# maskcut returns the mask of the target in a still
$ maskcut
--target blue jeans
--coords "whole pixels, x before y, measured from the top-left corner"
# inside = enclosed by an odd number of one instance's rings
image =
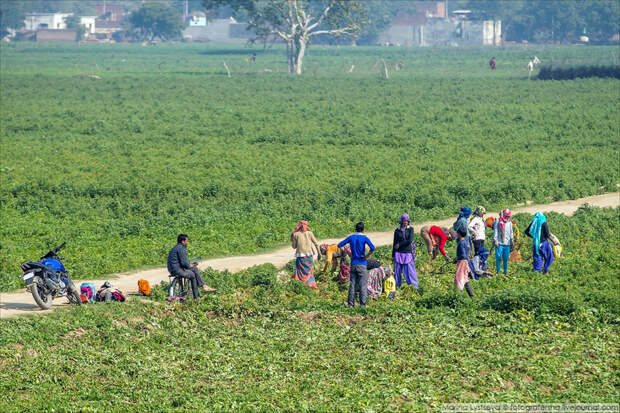
[[[510,245],[500,245],[495,249],[496,261],[496,271],[499,275],[500,271],[500,265],[503,260],[503,273],[507,275],[507,270],[510,253]]]

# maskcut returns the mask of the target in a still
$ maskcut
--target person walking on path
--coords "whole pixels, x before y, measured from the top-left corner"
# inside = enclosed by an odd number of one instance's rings
[[[507,275],[507,269],[511,248],[514,243],[514,236],[512,222],[510,219],[512,212],[508,209],[504,209],[500,214],[500,218],[494,222],[494,227],[493,238],[495,247],[496,263],[496,270],[497,274],[500,274],[500,264],[503,264],[503,273]]]
[[[296,259],[295,270],[295,274],[294,278],[305,283],[312,288],[317,288],[316,281],[313,272],[313,246],[314,246],[320,260],[320,250],[318,242],[313,233],[309,229],[307,221],[301,220],[290,237],[292,247],[296,250],[295,255]]]
[[[467,241],[467,234],[465,228],[461,227],[458,232],[459,239],[458,240],[456,254],[457,267],[455,273],[454,284],[461,293],[464,288],[472,299],[473,297],[473,291],[468,279],[471,272],[468,259],[470,251],[469,250],[469,244]]]
[[[453,225],[453,230],[458,232],[461,227],[465,228],[466,232],[466,238],[468,242],[469,246],[470,254],[473,247],[470,234],[468,220],[472,212],[470,208],[464,206],[461,209],[459,215],[457,219]]]
[[[436,226],[426,226],[421,228],[420,234],[426,245],[432,263],[434,263],[438,252],[442,254],[447,262],[451,261],[451,259],[444,248],[447,241],[451,241],[456,239],[456,232]]]
[[[213,291],[215,290],[205,284],[195,263],[190,264],[187,255],[187,251],[186,249],[189,242],[188,236],[185,234],[179,234],[177,238],[177,244],[170,250],[167,261],[167,268],[170,274],[170,275],[189,279],[191,283],[193,298],[199,298],[200,296],[198,288],[202,288],[206,292]]]
[[[355,303],[355,293],[357,288],[359,288],[359,302],[362,307],[366,306],[368,294],[368,289],[367,285],[368,281],[367,258],[372,254],[375,249],[374,245],[364,233],[364,226],[363,222],[358,222],[355,227],[356,233],[349,236],[338,244],[339,249],[349,244],[352,254],[350,276],[350,284],[348,294],[347,306],[354,307]],[[366,254],[366,246],[369,246],[369,252]]]
[[[548,274],[551,265],[552,265],[554,258],[553,250],[549,242],[551,238],[551,234],[549,230],[545,215],[541,212],[536,212],[531,222],[525,231],[525,234],[533,240],[532,249],[533,267],[533,271],[540,273],[542,269],[544,274]]]
[[[495,70],[496,68],[496,62],[495,57],[491,57],[493,58],[489,61],[490,68],[491,70]]]
[[[468,228],[471,235],[473,239],[474,255],[477,255],[480,249],[484,248],[485,237],[486,237],[485,231],[485,227],[484,216],[486,212],[485,208],[482,206],[477,206],[473,213],[474,215],[469,224]]]
[[[401,287],[403,275],[407,285],[413,285],[418,290],[418,282],[416,269],[415,267],[416,253],[414,241],[414,228],[410,226],[410,219],[408,214],[402,214],[400,221],[400,226],[394,230],[393,248],[392,255],[394,266],[394,274],[397,288]]]

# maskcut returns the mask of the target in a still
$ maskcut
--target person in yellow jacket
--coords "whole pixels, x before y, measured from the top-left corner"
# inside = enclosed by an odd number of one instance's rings
[[[393,273],[390,273],[389,277],[387,277],[384,281],[383,285],[383,289],[385,294],[388,298],[394,298],[394,296],[396,292],[396,282]]]

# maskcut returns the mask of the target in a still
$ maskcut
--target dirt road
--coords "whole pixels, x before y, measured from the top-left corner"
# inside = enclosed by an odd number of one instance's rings
[[[232,272],[236,272],[252,266],[267,263],[272,263],[279,268],[294,258],[291,247],[285,247],[272,252],[256,255],[228,257],[203,261],[198,265],[202,269],[211,267],[217,270],[228,270]],[[567,215],[571,215],[582,205],[586,203],[600,207],[618,207],[620,203],[620,192],[616,192],[573,200],[557,202],[543,205],[530,205],[516,208],[513,212],[528,213],[533,213],[537,211],[549,212],[553,211]],[[17,292],[9,293],[0,293],[0,318],[6,318],[28,314],[41,314],[51,311],[57,306],[63,306],[68,305],[66,299],[62,298],[56,300],[51,310],[40,310],[36,305],[30,293],[24,289]],[[109,277],[112,284],[127,294],[136,293],[138,279],[147,279],[151,285],[159,284],[162,280],[167,280],[168,272],[164,267],[136,272],[124,273]],[[392,242],[393,231],[377,232],[367,234],[376,246],[388,245]],[[455,218],[451,218],[432,222],[433,225],[447,226],[451,225]],[[432,223],[426,222],[412,224],[416,229]],[[343,238],[323,240],[321,242],[333,243],[339,241]],[[103,280],[89,280],[97,286],[102,284]],[[85,280],[74,280],[75,284],[79,286]],[[487,214],[496,216],[498,212],[490,212]]]

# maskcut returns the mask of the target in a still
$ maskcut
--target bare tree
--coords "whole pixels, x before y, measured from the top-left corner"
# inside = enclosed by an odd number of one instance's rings
[[[345,35],[354,36],[359,33],[363,25],[367,23],[365,8],[361,1],[353,0],[204,0],[203,5],[208,10],[214,10],[222,6],[229,6],[234,10],[244,12],[247,16],[249,29],[255,33],[255,40],[265,40],[271,37],[279,37],[286,43],[288,67],[289,73],[302,74],[303,60],[312,37],[320,35],[337,36]]]

